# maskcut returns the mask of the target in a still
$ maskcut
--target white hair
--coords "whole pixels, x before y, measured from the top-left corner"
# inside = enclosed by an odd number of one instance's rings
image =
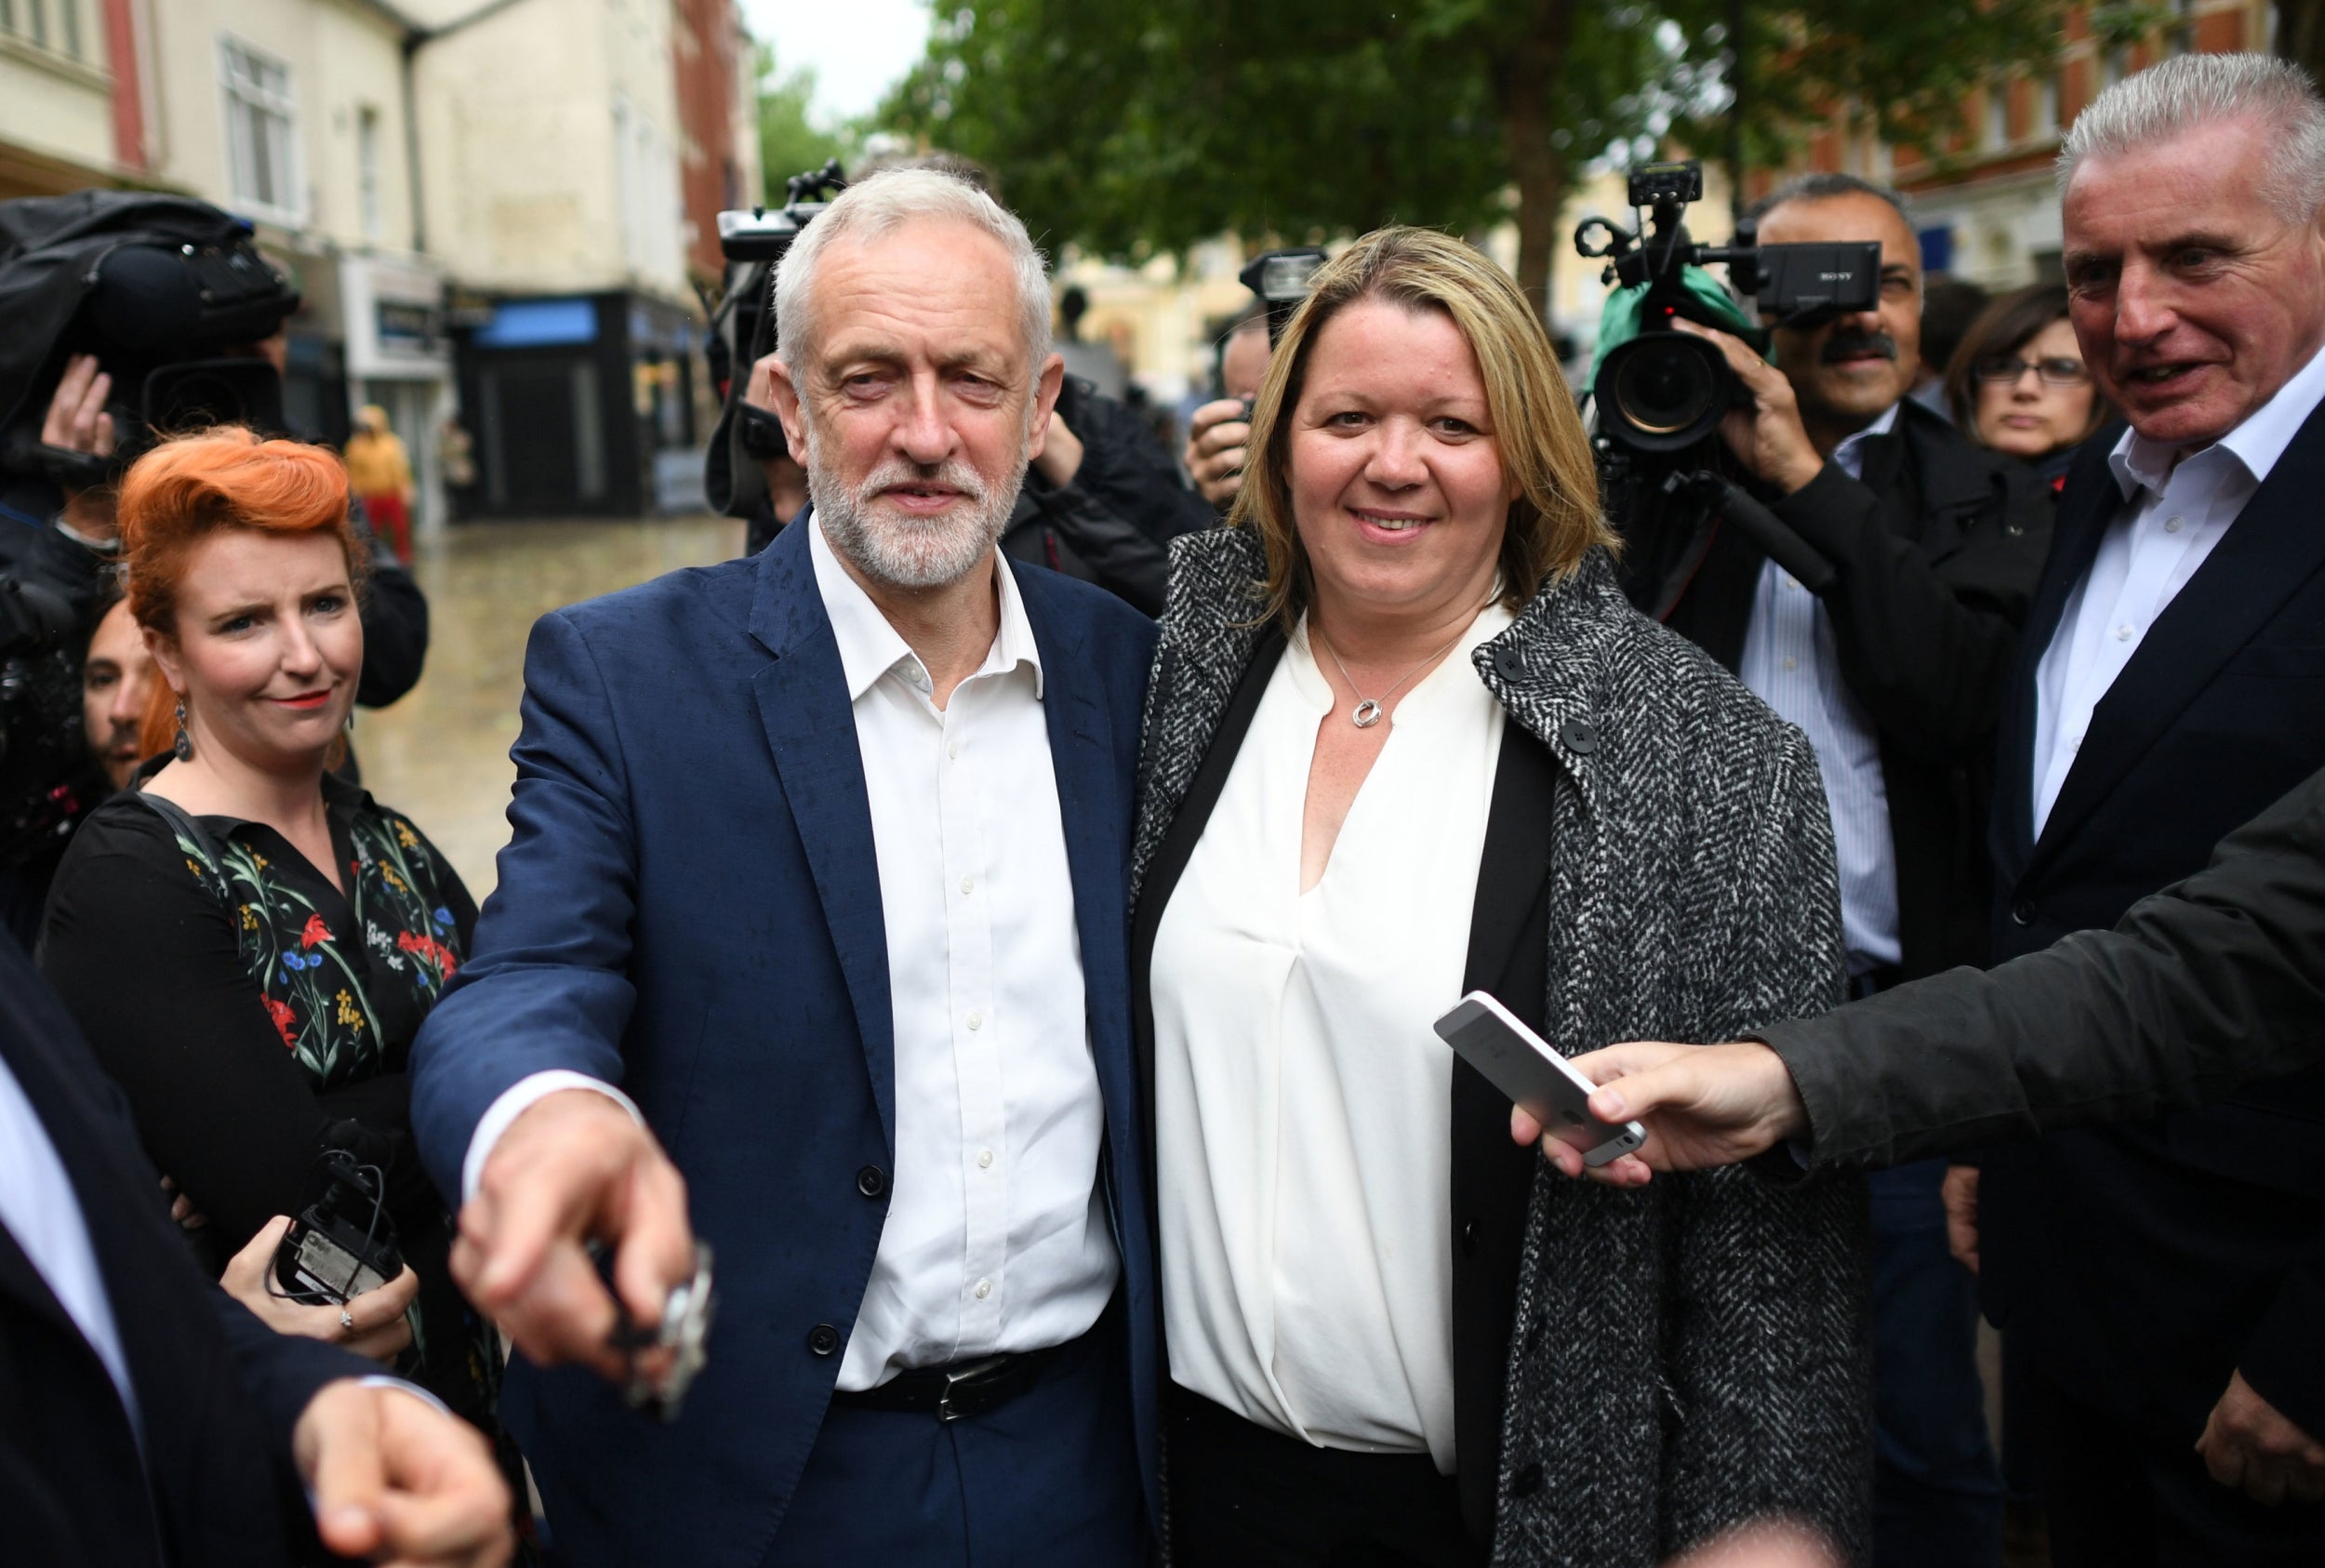
[[[2289,223],[2308,224],[2325,206],[2325,107],[2309,74],[2285,60],[2253,52],[2179,55],[2148,68],[2105,90],[2077,115],[2062,144],[2055,173],[2062,196],[2079,165],[2087,158],[2108,158],[2177,139],[2203,126],[2255,119],[2270,133],[2262,195]]]
[[[780,263],[774,288],[777,345],[786,362],[799,371],[814,341],[813,286],[824,250],[845,240],[874,240],[916,219],[966,222],[994,239],[1006,251],[1015,275],[1017,311],[1030,375],[1037,371],[1051,351],[1051,302],[1043,259],[1020,220],[981,191],[954,175],[925,168],[894,168],[876,173],[848,187],[800,234]]]

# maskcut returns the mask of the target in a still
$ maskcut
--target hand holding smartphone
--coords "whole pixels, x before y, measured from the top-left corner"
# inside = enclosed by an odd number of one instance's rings
[[[1562,1140],[1580,1149],[1586,1164],[1596,1169],[1644,1145],[1648,1134],[1638,1121],[1609,1124],[1588,1110],[1588,1099],[1597,1085],[1492,996],[1481,990],[1469,993],[1434,1023],[1435,1031],[1460,1056],[1547,1128],[1556,1131]]]

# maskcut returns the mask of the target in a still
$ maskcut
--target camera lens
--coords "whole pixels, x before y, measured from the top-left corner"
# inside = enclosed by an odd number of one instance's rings
[[[1690,445],[1708,434],[1729,405],[1732,378],[1716,347],[1699,339],[1670,333],[1655,333],[1624,343],[1610,352],[1595,383],[1601,420],[1607,433],[1619,443],[1650,451],[1671,451]]]

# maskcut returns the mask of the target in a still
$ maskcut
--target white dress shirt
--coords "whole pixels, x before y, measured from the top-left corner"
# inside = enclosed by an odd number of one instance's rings
[[[6,1060],[0,1057],[0,1220],[108,1372],[142,1444],[139,1409],[117,1325],[76,1190],[40,1118]]]
[[[1805,734],[1817,758],[1834,829],[1845,940],[1853,971],[1898,963],[1902,955],[1893,843],[1877,728],[1841,674],[1831,619],[1818,598],[1771,559],[1760,575],[1737,674],[1744,684]],[[1864,442],[1890,432],[1899,415],[1893,404],[1878,419],[1840,442],[1829,460],[1853,478],[1862,478]]]
[[[837,1387],[868,1389],[901,1370],[1061,1344],[1090,1329],[1110,1298],[1120,1265],[1096,1181],[1104,1108],[1089,1042],[1074,898],[1043,701],[1041,660],[1012,572],[999,563],[1000,631],[983,664],[937,710],[920,660],[833,555],[818,525],[810,546],[816,579],[831,620],[851,699],[869,794],[887,947],[895,1034],[896,1163],[889,1211]]]
[[[2187,456],[2126,430],[2108,459],[2126,505],[2109,525],[2090,567],[2068,599],[2037,671],[2038,708],[2034,751],[2033,833],[2039,840],[2091,725],[2094,710],[2136,652],[2148,630],[2210,556],[2325,393],[2325,351],[2321,351],[2259,408],[2221,439]]]
[[[908,1369],[1063,1344],[1090,1329],[1110,1298],[1121,1267],[1096,1178],[1105,1113],[1089,1040],[1073,892],[1043,701],[1040,656],[1012,572],[998,563],[1000,629],[984,662],[937,710],[921,661],[834,556],[818,525],[809,540],[813,572],[838,644],[866,777],[887,948],[894,1037],[896,1162],[885,1224],[836,1387],[859,1392]],[[531,1074],[504,1092],[480,1119],[464,1163],[464,1193],[472,1193],[493,1144],[525,1108],[560,1088],[591,1088],[638,1110],[612,1086],[578,1072]]]
[[[1460,645],[1398,703],[1390,734],[1349,808],[1317,885],[1299,891],[1305,801],[1320,724],[1347,724],[1300,629],[1290,640],[1158,931],[1151,969],[1164,1307],[1174,1380],[1253,1422],[1317,1445],[1365,1452],[1428,1453],[1443,1474],[1455,1469],[1449,1133],[1451,1055],[1429,1026],[1458,1000],[1505,714],[1472,670],[1468,652],[1510,623],[1498,605],[1481,613]]]

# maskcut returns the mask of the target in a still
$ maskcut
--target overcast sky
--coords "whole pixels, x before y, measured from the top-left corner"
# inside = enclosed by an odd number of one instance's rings
[[[742,8],[753,35],[773,44],[779,68],[786,73],[804,64],[817,70],[818,118],[831,124],[874,109],[884,93],[920,59],[931,17],[925,0],[742,0]]]

